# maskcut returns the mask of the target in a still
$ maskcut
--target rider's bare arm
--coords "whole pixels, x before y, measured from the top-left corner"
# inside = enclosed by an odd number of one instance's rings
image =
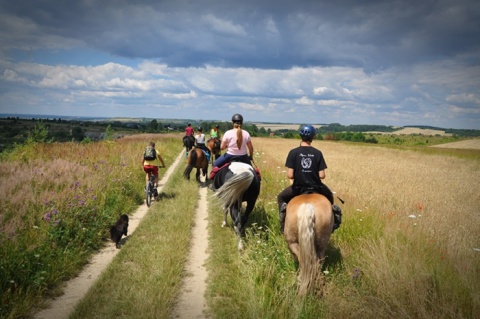
[[[161,162],[163,167],[167,167],[166,166],[162,157],[160,154],[156,154],[159,156],[157,156],[160,161]]]
[[[254,157],[253,156],[253,145],[250,140],[249,142],[248,140],[247,144],[246,144],[248,149],[250,158]]]
[[[291,180],[295,179],[294,178],[294,169],[292,168],[288,168],[287,173],[287,178]]]
[[[319,170],[319,175],[320,179],[324,179],[326,177],[325,170],[321,170],[320,172]]]
[[[221,146],[221,150],[225,150],[228,146],[228,142],[224,140],[223,142],[222,140]]]

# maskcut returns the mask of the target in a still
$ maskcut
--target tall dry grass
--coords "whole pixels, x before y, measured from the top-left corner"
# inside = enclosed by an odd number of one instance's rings
[[[343,200],[344,223],[332,236],[323,268],[326,278],[323,299],[312,296],[296,298],[298,266],[289,252],[279,228],[276,196],[288,183],[284,164],[288,151],[299,144],[298,140],[267,138],[254,138],[255,162],[262,172],[262,186],[255,210],[250,216],[245,251],[238,255],[235,234],[232,229],[220,227],[223,217],[221,209],[212,198],[209,207],[209,273],[207,295],[211,318],[478,318],[480,313],[480,275],[480,253],[473,249],[480,248],[478,235],[480,228],[478,209],[480,203],[479,192],[480,163],[478,157],[458,158],[453,150],[448,156],[434,151],[406,150],[365,145],[317,141],[312,144],[322,150],[328,165],[326,183]],[[81,306],[78,316],[89,313],[110,317],[135,314],[144,318],[168,317],[178,291],[178,270],[182,268],[194,202],[185,200],[180,195],[165,199],[158,215],[153,214],[121,254]],[[136,189],[143,186],[143,174],[139,166],[139,150],[151,137],[134,137],[123,139],[101,149],[84,151],[91,154],[85,165],[90,171],[71,169],[85,183],[93,174],[105,178],[107,169],[93,170],[99,158],[110,158],[108,154],[124,154],[123,161],[112,155],[112,165],[126,164],[138,178]],[[195,192],[196,183],[179,180],[180,172],[176,172],[168,191],[180,194]],[[176,150],[161,149],[168,165],[177,156],[181,146],[175,144]],[[132,285],[125,298],[113,291],[118,279],[123,278],[122,290]],[[43,225],[25,215],[17,220],[18,225]],[[172,244],[167,238],[174,238],[178,229],[174,224],[182,228],[181,243]],[[45,155],[62,151],[57,150],[36,152],[52,164],[54,157]],[[58,189],[76,187],[66,178],[56,178],[64,182]],[[33,246],[29,257],[34,266],[37,257]],[[92,181],[96,192],[103,193],[106,189]],[[123,194],[120,190],[126,183],[119,183],[113,194]],[[42,275],[38,275],[29,287],[34,287]],[[5,288],[13,287],[9,281],[1,281]],[[107,178],[114,185],[113,178],[122,178],[116,175]],[[65,274],[66,266],[57,270]],[[166,274],[170,280],[159,279]],[[1,170],[2,181],[7,175]],[[161,290],[160,298],[153,294]],[[69,158],[57,156],[71,163]],[[66,199],[73,197],[66,192]],[[43,211],[38,218],[46,216]],[[68,146],[78,151],[77,146]]]
[[[198,184],[194,181],[187,181],[181,176],[186,164],[182,163],[176,171],[170,177],[161,194],[161,200],[152,204],[147,214],[134,232],[127,237],[128,241],[110,265],[76,308],[69,318],[169,318],[171,313],[174,308],[182,278],[189,275],[184,272],[184,266],[187,259],[196,206],[198,202]]]
[[[34,143],[18,146],[10,152],[2,155],[0,166],[0,267],[1,302],[0,317],[24,317],[41,301],[43,294],[57,294],[56,288],[62,281],[75,275],[93,252],[103,245],[108,236],[109,226],[122,214],[131,212],[136,206],[143,203],[145,177],[141,164],[141,157],[148,142],[155,141],[168,166],[182,148],[180,135],[152,135],[131,136],[127,138],[88,144],[70,143],[48,144]]]
[[[330,251],[324,269],[328,271],[326,293],[321,306],[305,301],[298,304],[298,308],[285,306],[286,300],[276,305],[286,317],[302,317],[307,313],[328,318],[336,317],[353,318],[358,316],[388,318],[474,318],[480,316],[480,299],[478,293],[480,286],[480,254],[476,249],[480,248],[480,216],[479,212],[480,202],[480,168],[478,160],[413,151],[362,145],[316,141],[312,144],[323,151],[328,167],[325,183],[345,201],[343,207],[344,217],[342,227],[332,235]],[[288,272],[283,273],[283,267],[288,269],[291,265],[279,247],[271,241],[278,228],[276,196],[288,183],[284,163],[288,151],[299,144],[298,140],[255,138],[254,143],[257,154],[256,162],[265,177],[256,213],[262,212],[266,215],[264,226],[270,227],[273,233],[252,232],[253,238],[267,237],[266,246],[281,252],[276,254],[262,248],[264,241],[250,242],[251,255],[258,253],[279,263],[282,267],[273,267],[273,271],[289,277]],[[241,269],[245,273],[258,273],[256,280],[276,277],[262,268]],[[251,282],[256,289],[262,290],[257,283]],[[268,260],[262,264],[272,265]]]

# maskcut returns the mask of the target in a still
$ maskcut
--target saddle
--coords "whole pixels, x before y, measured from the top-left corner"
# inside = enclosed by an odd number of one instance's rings
[[[229,166],[230,164],[230,162],[227,163],[220,167],[214,167],[210,173],[209,178],[210,180],[214,180],[217,173],[222,169]]]
[[[210,173],[209,178],[209,179],[214,181],[212,185],[214,189],[216,189],[220,187],[218,180],[218,178],[216,178],[218,172],[225,168],[227,168],[231,163],[232,162],[228,162],[223,165],[224,166],[218,167],[214,167]],[[254,168],[255,171],[259,180],[260,182],[261,180],[261,174],[259,169],[258,168]]]
[[[211,161],[210,160],[210,156],[211,156],[209,151],[206,150],[202,147],[195,147],[201,149],[204,154],[205,154],[207,162]]]
[[[325,196],[333,205],[333,195],[329,189],[324,186],[324,184],[320,184],[322,185],[308,186],[300,187],[296,187],[292,190],[294,190],[295,196],[306,194],[319,194]]]

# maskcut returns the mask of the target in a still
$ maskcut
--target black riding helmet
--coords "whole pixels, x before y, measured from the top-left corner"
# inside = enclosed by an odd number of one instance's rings
[[[243,124],[243,117],[242,115],[237,113],[232,116],[232,122],[236,124],[241,124],[239,125]]]
[[[300,136],[301,136],[302,140],[313,140],[314,136],[316,135],[316,131],[314,127],[310,125],[304,125],[300,128],[299,132]]]
[[[202,127],[198,127],[197,130],[201,132],[202,131]]]

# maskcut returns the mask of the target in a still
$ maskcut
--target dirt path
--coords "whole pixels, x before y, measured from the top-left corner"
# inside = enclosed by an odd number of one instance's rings
[[[192,246],[187,268],[188,275],[184,282],[184,290],[178,303],[178,310],[175,311],[175,318],[205,318],[203,311],[206,303],[204,298],[206,273],[204,265],[206,259],[207,237],[206,215],[207,213],[207,201],[206,197],[207,191],[205,187],[200,189],[200,194],[201,198],[198,207],[196,217],[195,226],[193,230]],[[38,319],[55,319],[68,318],[77,304],[84,296],[113,258],[119,252],[112,243],[98,252],[78,276],[69,281],[65,285],[63,295],[51,301],[49,308],[42,310],[34,316]],[[148,211],[147,205],[141,205],[130,218],[129,225],[129,234],[132,234]],[[158,191],[161,192],[165,184],[180,162],[184,157],[184,149],[177,157],[160,181],[158,187]]]
[[[208,257],[207,249],[208,247],[208,224],[207,187],[201,187],[199,191],[200,197],[199,203],[196,211],[195,224],[192,233],[189,257],[186,267],[186,275],[183,279],[181,291],[182,291],[175,308],[173,312],[173,318],[192,319],[198,319],[209,318],[206,314],[206,302],[205,298],[207,271],[204,265]]]

